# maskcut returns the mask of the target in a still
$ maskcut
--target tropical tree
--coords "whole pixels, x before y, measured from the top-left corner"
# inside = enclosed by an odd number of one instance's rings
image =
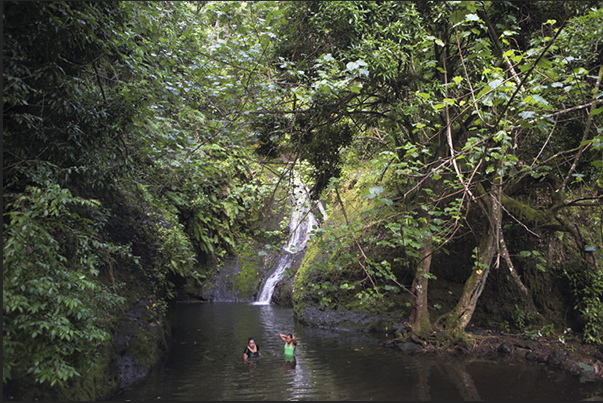
[[[285,30],[280,46],[282,76],[292,87],[292,146],[300,145],[298,155],[314,163],[317,194],[341,173],[341,153],[359,138],[367,138],[369,133],[379,133],[379,170],[374,177],[388,182],[380,196],[389,211],[398,209],[398,219],[390,223],[390,245],[398,246],[415,266],[414,280],[408,291],[412,298],[411,326],[418,334],[429,335],[433,325],[457,335],[469,324],[491,268],[504,263],[521,291],[528,293],[508,250],[504,228],[509,219],[537,238],[538,232],[561,231],[573,235],[582,270],[600,274],[594,253],[597,235],[585,242],[584,229],[570,228],[568,216],[574,203],[595,207],[600,199],[592,186],[600,182],[600,133],[597,129],[600,60],[592,38],[600,36],[600,28],[593,24],[602,10],[589,4],[556,5],[544,2],[548,14],[539,14],[538,24],[521,24],[523,13],[534,12],[536,5],[525,3],[465,2],[425,2],[409,3],[363,2],[299,2],[288,10],[291,23]],[[455,309],[432,322],[427,309],[427,293],[432,254],[468,230],[475,234],[474,265]],[[358,264],[368,281],[364,292],[379,298],[385,282],[400,290],[389,265],[374,265],[353,240],[364,261]],[[525,185],[551,183],[551,206],[529,200]],[[588,286],[592,293],[600,296],[600,279]],[[599,314],[591,314],[592,326],[600,328]],[[574,129],[582,134],[578,140],[571,136]]]
[[[3,219],[3,382],[25,373],[40,382],[61,384],[78,373],[78,369],[94,362],[98,353],[97,346],[110,338],[111,311],[123,300],[111,284],[102,282],[99,278],[112,276],[112,264],[116,258],[134,259],[127,245],[118,245],[106,237],[103,230],[109,212],[91,195],[110,189],[114,180],[124,172],[123,123],[131,118],[131,108],[120,109],[120,101],[108,102],[106,92],[96,85],[98,65],[110,62],[109,44],[116,38],[112,33],[122,29],[128,11],[117,3],[3,3],[4,38],[3,180],[4,215]]]

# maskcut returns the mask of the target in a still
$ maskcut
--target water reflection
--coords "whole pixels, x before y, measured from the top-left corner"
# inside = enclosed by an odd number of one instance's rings
[[[278,307],[267,305],[262,305],[259,309],[260,320],[264,327],[265,333],[268,338],[274,338],[277,344],[280,342],[280,350],[278,346],[274,354],[278,356],[282,362],[280,367],[283,373],[283,381],[288,385],[286,390],[291,396],[285,400],[299,400],[296,396],[300,387],[304,391],[302,395],[308,391],[305,386],[308,382],[308,375],[303,367],[297,368],[297,357],[288,357],[284,356],[284,347],[280,338],[279,334],[295,333],[293,321],[289,320],[288,316],[291,313],[289,309],[279,309]],[[298,345],[300,341],[298,338]]]
[[[211,304],[183,304],[178,307],[177,316],[178,327],[174,333],[174,343],[167,361],[144,381],[132,386],[117,396],[114,400],[280,400],[396,400],[415,401],[444,400],[579,400],[587,397],[596,387],[592,384],[581,384],[573,377],[550,372],[539,366],[515,366],[503,360],[466,360],[461,357],[409,355],[381,347],[384,336],[365,333],[337,332],[303,326],[294,321],[291,309],[275,306],[238,303],[215,303]],[[242,356],[248,337],[254,337],[262,352],[262,358],[250,364],[244,364]],[[298,342],[295,359],[290,361],[285,360],[282,341],[278,333],[294,333]]]

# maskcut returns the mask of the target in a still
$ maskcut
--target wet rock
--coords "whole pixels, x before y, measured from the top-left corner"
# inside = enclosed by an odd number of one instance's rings
[[[532,350],[534,345],[534,342],[527,340],[517,340],[513,342],[515,346],[523,349]]]
[[[570,363],[567,369],[572,375],[579,376],[581,371],[580,370],[578,363],[573,362],[575,363]]]
[[[271,298],[271,302],[277,305],[288,307],[293,307],[293,289],[294,275],[286,278],[282,279],[276,284]]]
[[[157,364],[167,355],[168,345],[168,334],[169,326],[160,326],[153,322],[149,307],[153,302],[144,299],[127,311],[124,319],[120,320],[117,324],[113,338],[113,343],[116,355],[117,366],[120,382],[120,387],[126,387],[145,377],[153,367]]]
[[[580,373],[580,382],[584,383],[587,382],[594,382],[596,378],[595,370],[593,366],[588,364],[582,362],[578,364]]]
[[[525,348],[514,345],[512,356],[516,358],[526,358],[527,354],[531,351],[530,350]]]
[[[411,325],[406,321],[402,321],[393,325],[392,330],[397,333],[401,333],[411,331],[412,329]]]
[[[405,343],[401,343],[397,344],[397,348],[402,351],[405,352],[415,352],[423,350],[422,346],[412,342],[403,342]]]
[[[525,356],[525,357],[528,361],[535,362],[537,361],[538,357],[533,351],[528,351]]]
[[[549,365],[558,366],[562,364],[565,359],[565,356],[563,351],[558,350],[554,350],[551,355],[548,356],[548,358],[547,362]]]
[[[312,326],[336,330],[356,331],[365,332],[388,332],[393,330],[395,325],[401,323],[401,318],[395,315],[389,314],[374,314],[343,310],[330,310],[326,309],[322,310],[318,307],[312,306],[307,306],[302,313],[297,315],[297,319],[302,323]]]
[[[120,384],[121,387],[126,387],[143,378],[148,374],[148,368],[146,368],[139,366],[137,361],[130,354],[124,354],[117,356],[117,363],[119,372]]]
[[[236,257],[228,257],[225,261],[222,267],[212,281],[207,281],[190,296],[192,296],[199,299],[209,301],[240,302],[253,302],[253,295],[242,296],[241,291],[236,288],[236,281],[241,270],[240,265],[240,258]]]
[[[498,347],[497,351],[502,354],[508,355],[512,353],[513,351],[513,346],[511,343],[505,342]]]
[[[486,336],[489,334],[488,330],[484,329],[475,329],[470,331],[470,333],[471,333],[478,336]]]

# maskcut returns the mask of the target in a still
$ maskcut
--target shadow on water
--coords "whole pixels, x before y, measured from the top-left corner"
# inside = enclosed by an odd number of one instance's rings
[[[410,355],[380,346],[387,336],[368,333],[339,332],[304,326],[294,321],[292,309],[271,305],[225,303],[179,304],[176,310],[176,326],[173,344],[165,364],[150,374],[148,378],[122,391],[114,400],[175,400],[179,401],[270,400],[422,400],[578,400],[587,398],[594,388],[594,384],[582,384],[570,375],[548,371],[543,366],[517,365],[505,360],[469,360],[461,357]],[[294,362],[285,360],[279,333],[294,333],[299,342]],[[243,364],[242,354],[248,337],[254,337],[262,353],[262,358],[250,364]]]

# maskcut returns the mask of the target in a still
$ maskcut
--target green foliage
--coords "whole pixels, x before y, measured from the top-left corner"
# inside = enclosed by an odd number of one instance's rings
[[[555,334],[555,329],[553,323],[542,327],[535,326],[531,323],[534,319],[533,315],[525,311],[516,304],[513,313],[513,324],[519,335],[524,338],[530,340],[537,340],[544,336],[551,336]],[[505,326],[505,330],[510,331],[508,324]]]
[[[96,226],[102,222],[103,216],[96,201],[73,197],[69,191],[54,185],[47,188],[28,187],[22,195],[3,195],[9,202],[5,204],[3,243],[3,383],[17,374],[29,373],[37,381],[61,385],[70,378],[78,374],[78,368],[84,365],[94,365],[98,345],[110,338],[111,309],[123,300],[98,280],[99,271],[107,268],[114,254],[132,258],[128,250],[99,240]]]
[[[482,217],[476,228],[466,225],[468,219],[482,215],[484,204],[477,194],[500,199],[497,188],[512,189],[527,177],[557,186],[568,176],[572,191],[599,180],[599,134],[587,129],[588,116],[578,111],[589,105],[596,80],[598,53],[592,46],[601,29],[594,21],[600,20],[601,8],[572,4],[547,7],[532,25],[521,20],[523,13],[536,11],[532,4],[453,2],[442,3],[352,2],[297,2],[286,9],[290,24],[282,29],[277,50],[280,57],[280,78],[293,88],[291,98],[300,127],[292,133],[292,145],[301,144],[313,151],[309,156],[300,151],[299,156],[310,160],[317,171],[315,191],[333,192],[328,183],[346,170],[339,155],[346,154],[346,163],[359,165],[356,157],[372,151],[374,171],[368,176],[367,197],[381,205],[369,211],[363,224],[368,227],[382,216],[376,213],[391,207],[387,220],[388,238],[366,238],[380,246],[403,248],[406,264],[416,265],[427,245],[436,249],[456,236],[485,232],[492,217]],[[350,260],[325,264],[317,273],[333,272],[335,267],[387,277],[389,260],[368,259],[364,267]],[[316,293],[334,292],[337,283],[332,276],[317,276]],[[342,251],[355,240],[341,236],[330,241],[339,246],[331,259],[347,256]],[[543,269],[542,250],[520,256]],[[485,270],[491,263],[478,260],[481,251],[475,251],[476,270]],[[532,201],[526,203],[535,213],[546,207]],[[357,235],[355,222],[351,219],[345,230]],[[568,153],[577,157],[575,166],[561,155]],[[381,298],[380,287],[373,288],[368,295]],[[591,117],[600,126],[600,113],[596,108]],[[326,135],[332,142],[324,142],[325,127],[332,131]],[[352,76],[352,86],[341,85]],[[340,131],[348,124],[352,132]],[[375,143],[373,148],[366,147],[369,140]]]
[[[336,229],[332,228],[326,230],[320,229],[314,233],[312,240],[312,248],[324,251],[331,251],[328,256],[317,256],[320,260],[312,261],[311,281],[306,284],[306,293],[310,292],[320,305],[332,307],[340,300],[345,300],[347,296],[352,296],[356,288],[360,286],[359,280],[350,269],[355,266],[354,254],[346,249],[352,243],[350,233],[344,224]]]
[[[24,377],[53,386],[63,385],[85,367],[96,364],[98,346],[109,338],[113,311],[124,300],[109,283],[116,260],[135,261],[129,249],[112,242],[103,231],[108,218],[107,210],[100,208],[101,193],[112,188],[115,178],[124,174],[124,151],[121,147],[126,122],[132,112],[117,99],[109,104],[110,85],[100,87],[100,75],[95,75],[107,61],[114,61],[109,50],[122,29],[126,11],[121,3],[7,2],[3,6],[5,40],[3,49],[4,75],[3,143],[4,251],[3,259],[4,345],[3,381]]]
[[[531,259],[529,265],[534,265],[538,270],[542,272],[546,271],[546,260],[538,250],[531,251],[520,251],[519,256],[523,258]]]
[[[579,267],[565,267],[562,272],[570,285],[574,296],[574,309],[580,313],[585,319],[586,323],[583,332],[585,341],[592,344],[603,345],[603,340],[600,335],[603,334],[603,271],[599,268],[592,268],[586,269]]]
[[[515,308],[513,316],[514,325],[519,329],[523,329],[527,327],[532,319],[532,315],[531,314],[526,312],[522,309],[515,305]]]
[[[587,108],[601,93],[595,86],[600,57],[596,47],[601,33],[601,8],[598,3],[420,2],[7,2],[3,3],[4,41],[3,137],[5,357],[4,380],[22,372],[56,385],[75,375],[84,363],[94,360],[95,346],[107,338],[103,327],[126,291],[113,287],[113,275],[128,279],[128,270],[142,271],[147,281],[138,288],[155,301],[157,318],[165,313],[166,301],[177,293],[180,280],[195,284],[249,238],[281,239],[256,227],[266,209],[284,205],[273,198],[286,173],[272,167],[280,158],[302,164],[315,199],[327,194],[333,206],[341,196],[363,214],[335,211],[332,218],[343,225],[318,231],[314,242],[326,253],[296,279],[295,301],[307,294],[327,305],[362,303],[365,307],[380,299],[400,296],[402,274],[417,267],[427,245],[438,249],[455,237],[484,232],[488,217],[473,227],[466,225],[482,202],[476,197],[478,185],[490,198],[499,185],[508,190],[529,179],[555,188],[555,214],[563,214],[573,194],[590,201],[601,180],[601,107]],[[586,338],[595,343],[602,330],[600,272],[590,266],[567,271],[578,309],[587,319]],[[511,252],[529,264],[542,265],[543,251]],[[588,253],[599,253],[600,234],[583,230]],[[360,167],[365,174],[347,182],[345,176]],[[525,203],[535,212],[547,206],[529,199]],[[242,282],[254,282],[251,263]],[[588,205],[580,205],[581,212],[590,212]],[[567,188],[558,187],[568,177]]]
[[[106,102],[112,94],[109,87],[94,87],[97,80],[94,69],[105,61],[111,63],[111,57],[99,58],[99,54],[110,54],[109,48],[115,33],[121,31],[125,11],[121,4],[42,2],[7,2],[3,8],[6,32],[3,53],[5,83],[3,97],[5,103],[3,145],[12,151],[5,154],[5,176],[9,185],[33,176],[52,177],[61,182],[76,182],[91,189],[107,189],[118,174],[123,171],[124,152],[119,141],[131,111],[118,99],[110,103]],[[108,31],[101,34],[101,26]],[[41,47],[40,43],[53,44]]]
[[[153,298],[156,318],[165,314],[165,300],[175,296],[180,279],[201,281],[206,270],[198,266],[233,250],[259,213],[268,187],[253,179],[258,166],[250,163],[252,140],[241,119],[243,111],[257,108],[242,95],[265,97],[271,91],[250,67],[252,57],[241,59],[241,52],[247,52],[263,67],[270,31],[259,36],[249,35],[238,22],[247,23],[247,29],[261,29],[254,17],[274,13],[262,4],[216,3],[212,4],[135,2],[8,2],[3,5],[4,33],[4,171],[4,303],[4,381],[24,376],[57,385],[76,375],[96,357],[96,346],[109,337],[104,328],[119,302]],[[219,35],[207,21],[220,14],[223,24]],[[118,288],[142,272],[145,281],[127,288]],[[238,21],[229,21],[224,11],[237,16]],[[119,242],[131,245],[137,256]]]
[[[328,188],[334,190],[335,186],[340,187],[339,191],[345,191],[349,202],[346,206],[348,210],[347,217],[351,225],[346,224],[341,208],[336,205],[329,214],[330,225],[315,230],[312,236],[308,252],[304,260],[309,262],[309,267],[299,270],[309,272],[307,278],[298,272],[297,276],[306,279],[298,282],[296,277],[296,294],[302,286],[306,290],[301,293],[310,293],[317,304],[333,308],[345,309],[352,306],[356,309],[366,311],[391,308],[384,308],[383,299],[400,293],[401,289],[398,280],[401,262],[391,256],[398,256],[401,251],[398,244],[389,243],[385,235],[387,224],[379,224],[380,217],[392,213],[380,187],[366,188],[373,180],[371,173],[366,170],[362,182],[355,184],[353,190],[345,189],[340,181],[332,180]],[[371,251],[378,249],[388,258],[378,260],[363,256],[364,252],[358,248],[365,248]],[[375,301],[381,301],[378,309],[375,305]],[[319,251],[317,255],[312,254],[314,250]],[[371,221],[372,225],[364,224]]]

